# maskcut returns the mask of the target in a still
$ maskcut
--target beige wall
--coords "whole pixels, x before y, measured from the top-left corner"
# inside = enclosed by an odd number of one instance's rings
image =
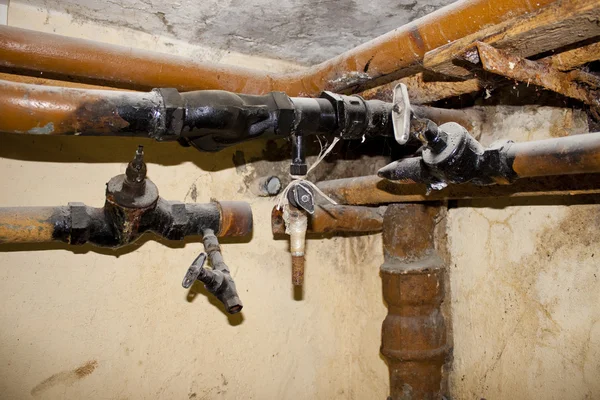
[[[449,247],[452,258],[450,269],[454,339],[454,370],[451,376],[452,395],[457,399],[600,399],[600,204],[600,197],[590,198],[552,198],[464,201],[449,212]],[[484,138],[487,143],[502,136],[518,141],[539,139],[587,132],[586,121],[580,113],[548,108],[505,108],[497,109],[484,129],[495,134]]]
[[[178,399],[384,399],[388,390],[387,367],[379,355],[380,327],[385,314],[378,268],[382,261],[380,235],[309,240],[304,299],[294,300],[290,279],[290,262],[286,240],[272,240],[269,223],[272,200],[254,197],[246,182],[270,170],[283,172],[285,163],[250,163],[236,170],[232,161],[235,150],[243,150],[246,160],[261,157],[261,142],[212,155],[148,140],[72,137],[52,138],[1,134],[0,139],[0,206],[63,205],[72,200],[102,206],[105,181],[123,171],[138,142],[145,145],[150,176],[166,199],[205,202],[211,198],[249,201],[253,207],[255,227],[251,241],[229,241],[222,247],[245,305],[243,316],[227,317],[213,299],[194,289],[191,296],[180,286],[184,272],[202,247],[197,243],[175,246],[144,238],[140,243],[116,252],[85,246],[81,248],[16,246],[2,247],[0,263],[0,398],[13,399],[99,398],[114,399],[163,398]],[[599,399],[600,349],[598,264],[600,209],[597,205],[567,204],[554,200],[472,201],[450,210],[448,220],[455,360],[451,381],[452,396],[457,399]],[[168,46],[150,35],[70,20],[68,15],[39,12],[12,2],[9,24],[116,43],[125,39],[130,45],[186,55],[200,54],[202,59],[281,70],[295,67],[278,62],[181,46]],[[580,114],[550,108],[502,109],[488,122],[487,131],[522,141],[585,131],[587,125]]]

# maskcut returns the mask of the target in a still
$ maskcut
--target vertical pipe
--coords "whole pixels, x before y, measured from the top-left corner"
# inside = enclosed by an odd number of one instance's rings
[[[435,215],[439,208],[418,204],[394,204],[389,206],[384,216],[383,227],[383,244],[385,261],[381,268],[383,295],[388,307],[388,314],[383,322],[381,352],[387,361],[390,375],[390,400],[440,399],[444,391],[442,387],[442,372],[448,350],[444,317],[440,309],[444,298],[444,263],[435,248],[434,239]]]

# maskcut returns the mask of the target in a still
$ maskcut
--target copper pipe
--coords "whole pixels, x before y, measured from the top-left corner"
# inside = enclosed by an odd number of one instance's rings
[[[445,266],[435,247],[434,238],[435,223],[434,218],[439,208],[416,204],[393,204],[388,207],[384,217],[383,230],[384,263],[381,267],[381,273],[384,299],[388,307],[388,313],[383,323],[381,352],[388,362],[390,381],[390,400],[440,399],[445,392],[443,387],[442,371],[449,349],[446,338],[446,329],[444,317],[441,311],[441,305],[445,295],[444,278]]]
[[[507,158],[512,161],[512,168],[519,177],[531,177],[566,174],[595,173],[600,172],[600,133],[593,133],[529,142],[513,143],[508,150]]]
[[[385,211],[385,207],[365,207],[355,206],[333,205],[324,205],[316,206],[314,214],[308,216],[308,228],[307,233],[359,232],[378,232],[382,230],[383,214]],[[283,218],[283,211],[279,210],[275,207],[272,212],[271,223],[273,234],[285,234],[285,224]]]
[[[434,190],[427,194],[427,185],[394,183],[376,176],[368,176],[325,181],[318,183],[318,187],[339,203],[357,205],[436,201],[454,199],[517,197],[568,195],[589,194],[600,193],[600,174],[583,174],[581,175],[570,175],[520,179],[513,184],[507,185],[478,186],[469,184],[451,185],[441,190]]]
[[[318,95],[322,90],[331,90],[339,92],[356,92],[395,80],[419,70],[425,53],[488,26],[518,15],[531,12],[553,2],[555,0],[538,0],[534,2],[515,0],[461,0],[322,63],[301,72],[282,74],[274,74],[236,67],[197,62],[186,58],[150,52],[6,26],[0,26],[0,66],[80,78],[90,80],[106,82],[116,85],[146,89],[156,87],[172,87],[184,91],[203,89],[218,89],[250,94],[262,94],[272,91],[282,91],[291,96],[303,95],[308,96]]]

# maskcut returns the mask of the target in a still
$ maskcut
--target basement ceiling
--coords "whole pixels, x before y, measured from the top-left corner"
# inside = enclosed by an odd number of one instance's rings
[[[321,62],[453,2],[452,0],[323,0],[270,0],[93,0],[28,0],[23,2],[45,9],[66,12],[76,20],[88,20],[114,26],[122,26],[153,34],[176,38],[194,44],[259,56],[290,61],[305,65],[309,65]]]

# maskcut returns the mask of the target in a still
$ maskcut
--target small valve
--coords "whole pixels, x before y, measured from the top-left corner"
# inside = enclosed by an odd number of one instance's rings
[[[217,238],[212,230],[206,229],[203,233],[203,239],[205,252],[200,253],[188,269],[182,282],[182,286],[187,289],[191,287],[196,280],[203,282],[206,290],[215,296],[225,307],[228,313],[235,314],[241,311],[243,307],[242,303],[238,296],[235,284],[228,267],[224,262],[219,243]],[[208,258],[210,260],[212,268],[204,268],[204,264]]]
[[[290,204],[295,207],[304,210],[312,215],[315,209],[315,204],[313,191],[311,187],[307,184],[301,181],[300,181],[292,187],[287,193],[287,197]]]

